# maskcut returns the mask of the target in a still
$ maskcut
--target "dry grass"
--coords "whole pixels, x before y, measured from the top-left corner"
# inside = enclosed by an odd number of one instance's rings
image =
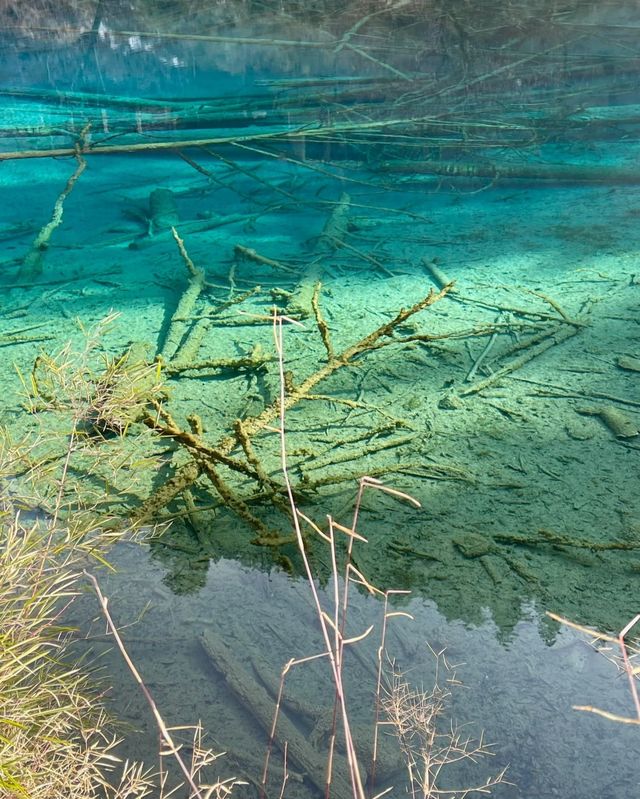
[[[118,763],[111,753],[116,741],[96,693],[91,689],[87,675],[66,657],[71,635],[61,622],[64,610],[78,592],[79,567],[86,558],[86,546],[79,541],[75,532],[61,525],[52,526],[41,520],[27,522],[6,503],[0,517],[2,548],[0,552],[0,617],[3,623],[0,638],[0,792],[6,797],[41,799],[84,799],[106,792],[106,775]],[[120,799],[141,796],[142,774],[130,770],[119,794]]]
[[[135,763],[120,763],[113,750],[118,743],[96,687],[92,685],[86,667],[75,663],[69,648],[74,633],[64,626],[64,611],[82,589],[83,568],[104,558],[115,541],[134,535],[133,531],[106,525],[98,490],[86,490],[86,474],[114,472],[131,461],[123,444],[129,420],[147,394],[156,392],[156,375],[143,364],[129,362],[127,356],[114,360],[106,359],[97,371],[92,367],[104,328],[114,321],[112,317],[86,334],[85,346],[79,352],[68,346],[54,357],[42,356],[32,374],[23,381],[29,411],[45,411],[42,431],[19,442],[0,430],[0,620],[0,795],[18,799],[88,799],[99,796],[115,799],[132,799],[149,795],[162,796],[162,780]],[[117,435],[114,447],[94,447],[91,439],[109,432]]]
[[[435,799],[440,796],[446,796],[450,799],[462,799],[472,793],[488,794],[495,785],[505,782],[505,768],[474,786],[455,787],[450,772],[463,763],[476,763],[480,758],[493,754],[481,735],[477,738],[469,735],[453,721],[451,711],[452,689],[459,684],[453,667],[447,661],[443,652],[435,653],[436,675],[430,690],[412,687],[392,663],[389,684],[382,698],[382,705],[387,725],[398,741],[406,763],[410,795],[416,799]]]
[[[464,734],[450,718],[451,687],[456,684],[455,674],[442,653],[436,655],[436,679],[430,691],[416,690],[392,667],[387,690],[382,689],[387,621],[394,616],[407,614],[389,609],[389,600],[393,591],[382,592],[370,583],[352,562],[352,552],[356,542],[367,543],[366,538],[357,530],[364,491],[381,491],[420,508],[420,503],[407,494],[385,485],[380,481],[366,476],[361,478],[351,522],[347,527],[328,516],[328,529],[324,531],[297,508],[287,469],[285,363],[283,325],[294,320],[274,314],[274,337],[280,371],[279,432],[282,469],[289,500],[296,537],[325,646],[324,651],[287,663],[283,670],[269,748],[273,746],[285,678],[291,668],[317,658],[324,658],[328,661],[334,700],[333,725],[328,746],[325,795],[344,793],[342,778],[335,785],[335,746],[339,736],[344,742],[347,776],[353,799],[366,799],[363,772],[352,730],[352,719],[344,682],[344,663],[345,647],[356,645],[372,632],[372,627],[348,638],[344,634],[347,625],[350,585],[356,585],[384,600],[380,645],[378,651],[378,681],[374,688],[377,706],[370,782],[375,783],[378,727],[390,728],[397,739],[407,766],[407,790],[414,799],[434,799],[441,796],[462,799],[474,792],[488,794],[494,786],[505,781],[505,769],[477,784],[459,788],[444,785],[454,764],[473,763],[492,752],[481,737],[477,740]],[[308,553],[303,526],[326,542],[331,563],[333,590],[326,601],[320,597]],[[346,537],[346,560],[343,569],[339,566],[337,540],[341,535]],[[263,788],[266,787],[269,764],[268,752],[263,777]],[[288,780],[285,767],[283,789]],[[375,784],[368,786],[374,792]]]

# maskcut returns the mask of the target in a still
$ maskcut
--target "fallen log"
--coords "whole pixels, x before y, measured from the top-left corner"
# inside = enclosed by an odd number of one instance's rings
[[[87,164],[81,153],[81,143],[75,148],[76,167],[73,173],[69,178],[64,188],[55,202],[51,218],[41,229],[35,239],[30,250],[25,257],[17,274],[18,281],[24,280],[29,281],[38,279],[43,272],[45,252],[49,247],[51,237],[53,233],[60,225],[63,219],[65,201],[71,193],[77,181],[84,171]],[[83,141],[88,131],[85,127],[82,136]]]
[[[223,675],[228,686],[243,707],[252,714],[268,737],[271,733],[275,705],[265,689],[247,673],[240,661],[214,631],[209,630],[198,637],[199,641],[206,655],[217,671]],[[288,758],[298,770],[302,771],[319,792],[324,793],[328,758],[323,757],[312,748],[303,734],[284,713],[280,712],[277,722],[277,738],[282,743],[287,742]],[[340,773],[336,773],[335,764],[331,780],[334,795],[338,797],[347,797],[353,794],[350,784]]]
[[[631,165],[619,165],[552,163],[536,163],[514,162],[509,163],[437,161],[393,160],[384,162],[378,167],[379,171],[419,175],[446,175],[454,177],[470,178],[481,177],[494,180],[509,179],[552,180],[570,182],[640,184],[640,169]]]
[[[287,313],[304,318],[312,314],[312,300],[316,284],[322,279],[324,268],[324,263],[338,248],[342,247],[347,233],[351,199],[347,193],[343,192],[339,200],[334,206],[313,249],[313,259],[306,267],[291,297],[287,303]]]

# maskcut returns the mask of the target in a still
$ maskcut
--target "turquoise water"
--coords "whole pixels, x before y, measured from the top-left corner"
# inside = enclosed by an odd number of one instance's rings
[[[1,420],[14,437],[39,433],[53,465],[64,463],[70,420],[80,414],[92,443],[73,461],[74,491],[116,515],[172,524],[164,536],[136,554],[135,576],[113,584],[126,624],[152,603],[135,655],[177,723],[202,719],[244,770],[256,765],[241,752],[262,750],[264,737],[210,669],[198,640],[210,623],[277,672],[292,653],[274,646],[262,613],[303,651],[317,646],[298,612],[300,559],[289,540],[290,522],[280,503],[282,478],[275,416],[258,425],[250,452],[238,445],[237,418],[249,425],[277,400],[279,381],[270,317],[274,305],[299,322],[285,328],[285,367],[293,375],[288,394],[309,386],[287,412],[288,464],[300,508],[321,523],[329,512],[347,524],[360,475],[371,474],[420,501],[421,509],[376,491],[366,496],[354,563],[377,587],[410,591],[416,626],[398,633],[396,658],[418,681],[430,679],[428,643],[469,664],[461,720],[477,722],[497,745],[497,770],[510,763],[513,783],[496,791],[507,796],[626,796],[638,783],[628,755],[633,730],[571,709],[573,703],[633,709],[615,669],[573,632],[556,627],[542,615],[549,610],[598,629],[618,631],[637,611],[640,535],[638,500],[639,392],[638,72],[637,15],[630,3],[576,4],[563,10],[412,4],[331,9],[194,3],[188,15],[162,4],[127,9],[102,4],[67,14],[64,25],[42,6],[22,31],[7,20],[2,37],[0,175],[2,206]],[[138,510],[196,459],[187,434],[220,453],[215,480],[202,469],[150,514]],[[133,401],[143,388],[166,410],[163,438],[144,425]],[[455,288],[374,342],[365,338],[451,280]],[[317,540],[310,544],[314,573],[325,586],[331,570],[325,547]],[[332,347],[313,317],[310,288],[321,279],[319,304]],[[36,414],[26,412],[24,390],[37,383]],[[356,598],[354,610],[367,620],[379,605]],[[210,680],[219,687],[206,713],[199,701]],[[52,364],[37,355],[59,353],[68,341],[71,347]],[[287,796],[314,789],[293,780]],[[78,400],[80,377],[94,388]],[[148,642],[162,638],[162,658]]]

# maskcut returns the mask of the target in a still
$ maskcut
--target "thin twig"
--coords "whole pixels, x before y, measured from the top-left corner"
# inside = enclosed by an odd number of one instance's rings
[[[287,466],[287,453],[285,427],[285,412],[286,408],[283,327],[283,319],[274,312],[273,323],[273,331],[278,359],[280,384],[279,405],[279,423],[280,453],[283,476],[292,514],[293,523],[299,551],[305,570],[329,659],[335,688],[341,712],[352,790],[354,799],[364,799],[365,795],[350,727],[342,678],[340,653],[335,650],[326,616],[323,610],[308,557]]]
[[[108,628],[113,636],[127,666],[143,693],[149,705],[157,725],[162,740],[167,747],[165,754],[170,754],[174,756],[194,796],[198,799],[205,799],[194,781],[189,769],[179,753],[180,746],[175,744],[152,696],[130,657],[108,610],[108,598],[104,596],[95,576],[83,570],[84,574],[92,583],[98,599],[102,613],[106,621]]]
[[[638,614],[615,636],[599,632],[591,628],[580,625],[570,621],[563,617],[547,611],[548,617],[564,625],[584,633],[596,640],[603,640],[619,645],[622,657],[622,667],[628,678],[631,694],[636,712],[636,718],[622,716],[591,706],[573,706],[573,709],[592,713],[616,722],[631,724],[640,724],[640,701],[638,695],[636,681],[636,672],[629,657],[625,639],[629,632],[640,620],[640,614]]]

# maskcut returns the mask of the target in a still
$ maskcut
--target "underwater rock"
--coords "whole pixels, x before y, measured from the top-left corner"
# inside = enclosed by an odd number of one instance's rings
[[[640,372],[640,358],[630,357],[624,356],[620,356],[616,361],[617,366],[622,369],[629,371]]]
[[[438,408],[445,410],[458,410],[464,408],[464,402],[458,395],[453,392],[450,392],[441,398],[438,403]]]
[[[462,555],[468,558],[474,558],[481,557],[490,553],[494,546],[491,540],[480,534],[471,532],[467,532],[460,535],[454,536],[453,541],[454,545],[458,548]]]
[[[583,423],[578,423],[571,420],[565,424],[565,431],[570,438],[578,441],[591,440],[596,434],[595,424],[587,426]]]

